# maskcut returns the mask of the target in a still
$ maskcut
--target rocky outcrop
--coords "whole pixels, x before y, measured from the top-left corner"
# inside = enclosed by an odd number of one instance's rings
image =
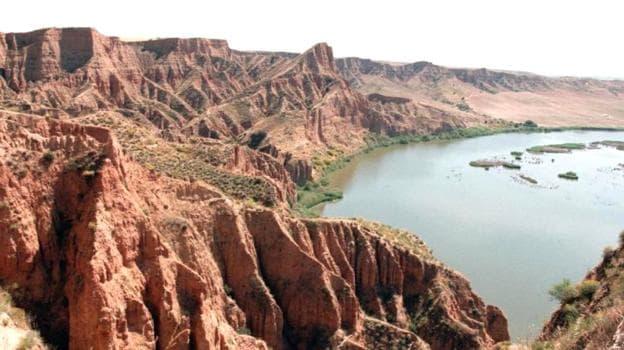
[[[322,154],[334,148],[349,154],[363,146],[367,133],[425,133],[438,129],[441,123],[460,126],[467,124],[446,120],[450,113],[419,115],[412,106],[407,114],[391,105],[380,108],[381,99],[367,98],[352,88],[337,70],[332,50],[326,43],[319,43],[300,55],[284,53],[246,52],[231,50],[226,41],[195,38],[188,39],[170,38],[138,42],[122,42],[117,38],[105,36],[90,28],[51,28],[32,32],[3,34],[0,43],[0,89],[4,107],[22,112],[60,118],[90,115],[102,111],[120,112],[135,119],[145,120],[162,130],[163,137],[173,140],[182,140],[192,135],[220,141],[246,140],[256,132],[269,132],[268,142],[274,147],[296,183],[303,184],[314,175],[309,166],[313,154]],[[390,103],[403,102],[400,97],[386,97]],[[463,119],[453,115],[453,119]]]
[[[624,279],[624,249],[622,245],[624,237],[624,232],[620,234],[621,240],[619,248],[605,248],[602,261],[586,275],[585,279],[576,285],[570,284],[560,286],[564,293],[560,295],[561,305],[551,316],[550,320],[545,324],[539,337],[539,341],[545,346],[550,346],[559,349],[620,349],[624,343],[622,320],[624,309],[622,302],[623,295],[621,286]]]
[[[277,160],[270,156],[260,152],[256,152],[246,147],[236,146],[232,154],[232,159],[226,163],[226,168],[238,171],[246,175],[258,176],[262,176],[266,179],[273,182],[274,186],[278,193],[278,198],[282,201],[292,203],[296,200],[295,186],[294,186],[288,171]]]
[[[292,217],[286,210],[239,204],[221,193],[219,189],[196,180],[175,180],[144,169],[126,158],[108,129],[84,126],[18,114],[5,114],[0,120],[0,232],[0,282],[16,286],[12,291],[16,303],[32,314],[45,340],[56,347],[75,349],[141,348],[150,349],[217,348],[225,349],[282,348],[367,348],[385,346],[420,349],[482,348],[506,339],[504,316],[495,308],[487,306],[473,293],[465,279],[433,259],[423,244],[410,234],[397,241],[396,232],[359,222],[335,220],[303,220]],[[261,169],[263,162],[246,158],[244,149],[238,149],[241,171]],[[246,168],[245,162],[256,162],[253,168]]]

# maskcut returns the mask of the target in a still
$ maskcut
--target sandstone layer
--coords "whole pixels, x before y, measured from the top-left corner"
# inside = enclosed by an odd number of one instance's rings
[[[364,222],[294,218],[282,203],[273,208],[234,200],[200,179],[179,180],[145,168],[127,156],[110,129],[15,113],[3,113],[0,120],[0,282],[10,286],[16,304],[31,313],[45,341],[58,348],[81,349],[149,349],[338,348],[349,349],[380,348],[447,349],[487,347],[508,339],[506,319],[499,310],[486,304],[472,292],[466,280],[434,259],[424,244],[413,235]]]

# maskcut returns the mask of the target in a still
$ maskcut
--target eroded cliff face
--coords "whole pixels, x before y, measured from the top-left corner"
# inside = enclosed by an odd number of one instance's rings
[[[61,348],[203,349],[370,348],[456,349],[486,347],[508,338],[505,318],[497,308],[485,305],[473,292],[465,279],[436,261],[416,236],[369,223],[343,220],[304,220],[293,217],[285,206],[269,207],[237,201],[200,179],[178,180],[144,168],[129,158],[108,129],[16,114],[5,113],[0,119],[0,282],[16,287],[11,289],[16,303],[32,314],[46,342]],[[252,172],[265,167],[256,160]],[[251,171],[244,166],[235,166],[242,173]],[[238,149],[238,164],[246,156]]]
[[[254,134],[263,133],[267,136],[258,146],[283,164],[298,184],[303,184],[315,175],[311,159],[334,151],[349,154],[365,145],[367,134],[378,133],[391,135],[404,134],[424,134],[451,128],[481,124],[490,118],[464,113],[454,114],[410,100],[397,106],[373,101],[352,87],[336,67],[332,49],[325,43],[318,44],[301,54],[232,51],[225,40],[167,38],[140,42],[124,42],[114,37],[107,37],[90,28],[50,28],[26,33],[0,34],[0,94],[3,109],[54,117],[62,119],[89,116],[101,112],[120,113],[148,127],[156,126],[167,140],[182,140],[191,135],[226,142],[251,141]]]

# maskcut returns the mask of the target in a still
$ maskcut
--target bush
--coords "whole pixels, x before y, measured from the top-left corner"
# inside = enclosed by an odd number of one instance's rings
[[[233,291],[231,287],[227,284],[224,284],[224,289],[225,293],[229,296],[232,296],[233,295]]]
[[[528,121],[525,121],[523,125],[526,127],[538,127],[538,124],[531,120],[526,120]]]
[[[566,304],[578,297],[578,290],[574,287],[569,279],[565,279],[560,283],[554,285],[549,291],[550,296],[558,301],[563,304]]]
[[[241,327],[237,329],[238,334],[245,335],[251,335],[251,330],[249,328],[245,327]]]
[[[615,249],[609,246],[608,246],[603,249],[603,258],[607,259],[612,257],[614,255],[615,251]]]
[[[267,133],[264,131],[259,131],[250,135],[250,140],[249,138],[248,146],[253,149],[257,149],[258,147],[267,136]]]
[[[43,154],[42,159],[45,162],[43,163],[49,164],[53,162],[54,158],[54,153],[48,150]]]
[[[577,308],[573,305],[565,305],[561,310],[563,318],[565,321],[566,325],[570,325],[571,324],[580,316],[580,313]]]
[[[592,280],[586,280],[579,284],[577,288],[579,295],[588,299],[591,299],[594,294],[597,290],[599,286],[599,282]]]
[[[620,231],[619,238],[620,245],[624,246],[624,229],[621,233]]]

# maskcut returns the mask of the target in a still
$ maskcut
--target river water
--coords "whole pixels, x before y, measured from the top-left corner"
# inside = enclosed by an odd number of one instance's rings
[[[599,262],[604,247],[617,244],[619,233],[624,227],[624,152],[607,147],[577,151],[566,154],[523,155],[520,171],[502,168],[485,169],[468,166],[470,161],[484,159],[513,160],[510,151],[522,151],[531,146],[569,142],[588,142],[606,140],[624,140],[624,132],[579,131],[549,133],[505,134],[460,140],[396,146],[375,150],[358,158],[331,176],[330,183],[345,192],[342,200],[324,205],[322,215],[333,217],[362,217],[410,230],[424,239],[436,257],[468,278],[474,289],[486,302],[501,307],[508,318],[512,337],[516,340],[525,340],[535,336],[556,305],[548,296],[548,288],[565,278],[578,281]],[[578,181],[559,179],[557,174],[572,170],[580,176]],[[538,180],[537,186],[519,178],[519,173]]]

